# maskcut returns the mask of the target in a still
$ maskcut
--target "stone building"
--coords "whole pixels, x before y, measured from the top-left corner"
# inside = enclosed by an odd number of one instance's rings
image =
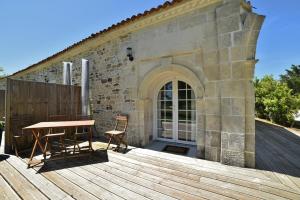
[[[255,55],[257,39],[265,16],[253,13],[250,3],[243,0],[175,0],[132,17],[97,33],[71,46],[60,52],[10,76],[14,79],[55,83],[62,83],[62,61],[72,62],[72,83],[79,86],[81,77],[81,59],[88,59],[90,63],[90,100],[91,112],[96,122],[97,131],[101,132],[111,128],[114,116],[118,113],[127,113],[130,119],[127,137],[129,144],[136,146],[144,146],[154,140],[162,140],[188,144],[197,146],[198,157],[220,162],[231,165],[255,167],[255,146],[254,91],[252,82],[256,60]],[[127,48],[132,48],[133,61],[129,60],[127,56]],[[5,87],[5,82],[2,78],[1,87]]]

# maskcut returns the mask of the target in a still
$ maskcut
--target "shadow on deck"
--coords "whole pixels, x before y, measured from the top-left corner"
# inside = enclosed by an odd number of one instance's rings
[[[277,172],[293,176],[300,177],[300,137],[282,127],[270,124],[260,121],[256,121],[256,168],[259,169]]]

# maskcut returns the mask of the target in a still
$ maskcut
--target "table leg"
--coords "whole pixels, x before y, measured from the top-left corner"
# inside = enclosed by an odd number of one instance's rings
[[[30,165],[31,160],[32,161],[34,154],[36,150],[37,145],[39,145],[40,148],[43,154],[45,153],[44,150],[43,146],[40,141],[40,133],[39,131],[35,132],[35,130],[32,130],[33,135],[35,139],[34,145],[28,162],[27,164],[29,169]]]
[[[92,146],[92,139],[93,135],[92,131],[92,127],[89,127],[89,147],[91,151],[95,151],[94,150]]]
[[[27,165],[28,169],[30,167],[30,163],[32,160],[36,149],[37,143],[37,139],[35,139],[34,145],[29,159]]]

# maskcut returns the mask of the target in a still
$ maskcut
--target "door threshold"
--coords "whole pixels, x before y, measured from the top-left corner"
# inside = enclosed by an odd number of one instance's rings
[[[168,141],[154,140],[148,145],[144,148],[156,151],[164,152],[165,153],[170,153],[163,150],[168,146],[166,145],[173,146],[188,148],[188,151],[186,155],[181,155],[184,156],[191,157],[195,158],[197,154],[197,148],[195,144],[186,144],[174,142]],[[179,155],[181,154],[176,154]]]

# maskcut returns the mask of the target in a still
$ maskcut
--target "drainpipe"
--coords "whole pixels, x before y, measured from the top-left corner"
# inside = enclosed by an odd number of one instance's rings
[[[82,116],[88,116],[89,103],[89,61],[85,59],[82,59],[82,72],[81,89],[81,93],[82,111]]]
[[[63,62],[63,84],[66,85],[71,85],[71,71],[72,63],[70,62]]]

